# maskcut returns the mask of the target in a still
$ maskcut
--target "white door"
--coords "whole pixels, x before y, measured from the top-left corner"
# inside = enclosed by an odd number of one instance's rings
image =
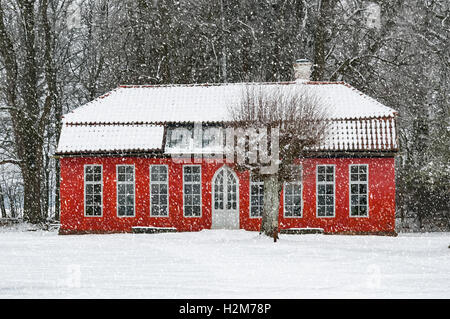
[[[237,176],[232,170],[225,166],[217,170],[213,178],[212,201],[212,229],[239,229],[239,203],[238,201],[239,197],[238,190],[239,188]]]

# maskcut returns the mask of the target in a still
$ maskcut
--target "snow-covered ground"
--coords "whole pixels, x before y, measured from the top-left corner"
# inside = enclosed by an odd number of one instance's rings
[[[14,230],[2,228],[0,232],[0,298],[349,298],[450,298],[450,233],[401,234],[397,237],[321,235],[281,235],[279,242],[275,243],[269,238],[259,236],[257,232],[216,230],[187,233],[58,236],[56,232]]]

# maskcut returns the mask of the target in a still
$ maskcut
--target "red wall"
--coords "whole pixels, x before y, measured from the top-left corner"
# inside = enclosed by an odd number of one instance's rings
[[[176,227],[179,231],[193,231],[211,228],[211,183],[214,173],[224,164],[204,161],[202,163],[202,216],[197,218],[183,218],[182,193],[182,164],[173,162],[170,158],[151,158],[93,157],[87,158],[67,157],[60,159],[61,169],[61,186],[60,190],[61,206],[61,233],[108,232],[130,232],[132,226]],[[283,195],[281,197],[279,223],[280,229],[291,228],[323,228],[327,233],[346,232],[379,232],[394,233],[395,223],[395,175],[393,158],[343,158],[321,159],[302,159],[303,171],[303,216],[299,218],[283,218]],[[349,217],[349,164],[369,164],[369,217]],[[150,217],[149,168],[150,164],[167,164],[169,168],[169,217]],[[316,218],[316,168],[317,164],[335,164],[335,208],[335,218]],[[135,182],[136,204],[135,217],[117,217],[116,204],[116,164],[135,164]],[[83,170],[85,164],[101,164],[103,168],[103,217],[84,217],[84,195]],[[239,179],[239,191],[240,227],[247,230],[259,230],[261,219],[249,218],[249,172],[236,172]]]

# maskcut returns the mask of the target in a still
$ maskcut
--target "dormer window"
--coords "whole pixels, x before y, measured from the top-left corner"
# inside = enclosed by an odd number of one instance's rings
[[[191,126],[180,126],[182,127],[177,127],[169,128],[168,127],[166,140],[167,140],[166,144],[166,148],[179,148],[184,150],[189,148],[193,137],[193,127]]]
[[[224,128],[217,126],[203,126],[199,124],[197,125],[186,125],[174,127],[170,127],[167,129],[166,144],[166,153],[202,153],[206,152],[211,153],[219,153],[223,151],[224,143]]]
[[[202,146],[203,148],[208,147],[215,147],[213,148],[223,147],[223,129],[219,127],[205,127],[202,132]]]

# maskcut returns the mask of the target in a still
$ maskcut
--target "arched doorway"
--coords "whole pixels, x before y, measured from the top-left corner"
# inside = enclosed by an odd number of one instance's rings
[[[239,182],[237,176],[234,171],[224,165],[215,172],[212,182],[212,229],[239,229]]]

